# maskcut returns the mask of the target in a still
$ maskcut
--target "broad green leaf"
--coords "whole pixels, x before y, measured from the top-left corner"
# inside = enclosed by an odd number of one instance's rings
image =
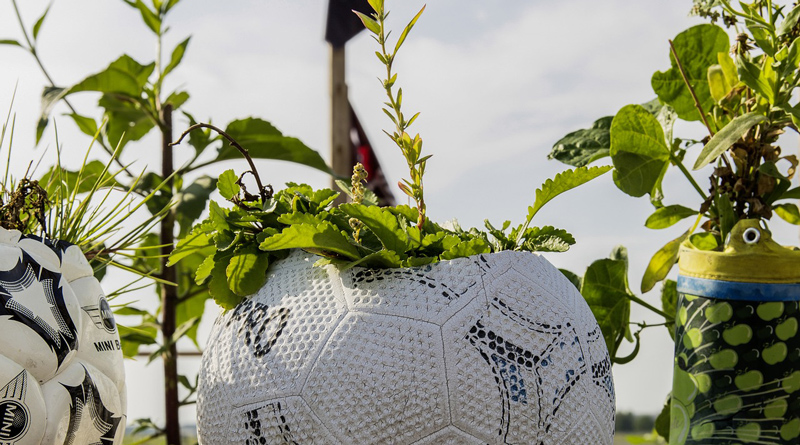
[[[710,66],[717,63],[717,54],[721,52],[726,53],[729,49],[729,39],[727,33],[721,28],[715,25],[707,24],[701,24],[693,27],[677,35],[673,42],[677,54],[686,72],[687,77],[695,92],[701,105],[705,111],[709,111],[713,103],[708,84],[707,71]],[[690,92],[683,79],[674,56],[670,53],[671,68],[665,72],[657,72],[652,76],[651,84],[660,101],[673,107],[681,119],[692,121],[701,119]]]
[[[620,110],[614,118],[611,128],[611,147],[610,152],[614,168],[614,181],[620,190],[634,197],[639,197],[648,193],[652,194],[669,165],[670,153],[665,141],[662,127],[656,118],[639,105],[627,105]]]
[[[179,65],[183,58],[190,40],[190,38],[187,38],[176,46],[172,53],[170,62],[164,69],[163,73],[163,77],[165,77],[171,72]]]
[[[645,226],[652,229],[661,229],[669,227],[686,218],[692,216],[697,215],[698,211],[679,205],[671,205],[657,209],[654,213],[650,215],[645,223]]]
[[[239,296],[245,296],[250,295],[258,291],[266,281],[266,271],[269,265],[268,253],[260,250],[256,245],[248,245],[236,249],[226,270],[229,288]]]
[[[590,128],[578,130],[568,134],[555,143],[551,151],[548,155],[548,159],[555,159],[566,164],[577,167],[581,167],[586,165],[609,154],[610,142],[610,127],[614,116],[606,116],[595,121]]]
[[[792,224],[796,225],[800,225],[800,211],[795,204],[782,204],[773,206],[773,211],[782,219]]]
[[[665,326],[669,332],[671,338],[674,340],[675,332],[675,327],[674,318],[676,314],[677,310],[678,293],[677,292],[677,283],[673,280],[665,280],[662,286],[661,303],[663,312],[672,316],[673,320],[666,320],[667,324]]]
[[[380,24],[370,17],[358,11],[353,11],[359,18],[362,22],[366,29],[376,35],[380,35]]]
[[[766,57],[763,63],[763,68],[748,60],[743,55],[738,55],[736,59],[736,64],[739,77],[746,85],[754,90],[760,95],[769,101],[770,104],[775,104],[775,90],[777,79],[774,71],[772,68],[772,58]]]
[[[185,258],[194,253],[213,245],[211,240],[207,234],[196,230],[191,232],[185,237],[179,241],[176,247],[170,255],[167,266],[172,266],[179,262],[181,259]]]
[[[535,200],[533,205],[528,208],[528,214],[527,221],[530,222],[537,212],[547,203],[559,195],[565,192],[575,188],[611,170],[611,166],[600,166],[596,167],[581,167],[571,170],[567,170],[559,173],[552,179],[547,179],[540,188],[535,191]]]
[[[93,91],[105,93],[118,93],[127,95],[133,97],[140,97],[145,84],[155,68],[155,64],[142,65],[129,56],[123,55],[112,63],[104,70],[99,73],[89,76],[82,81],[68,89],[65,95],[85,91]]]
[[[35,23],[32,29],[32,33],[34,41],[38,40],[37,39],[43,23],[53,3],[51,2],[47,7],[43,13]]]
[[[97,122],[93,119],[88,117],[82,116],[76,113],[69,114],[69,115],[77,125],[81,132],[91,137],[97,136],[98,129]]]
[[[141,345],[149,345],[156,344],[157,330],[155,327],[147,326],[131,327],[122,325],[118,323],[117,328],[119,333],[122,348],[123,356],[127,358],[135,358]]]
[[[241,187],[237,184],[238,178],[233,169],[229,169],[220,174],[217,184],[220,194],[225,200],[230,200],[239,194]]]
[[[225,131],[244,148],[248,150],[251,157],[256,158],[281,160],[299,163],[312,167],[327,173],[332,172],[319,154],[304,144],[299,139],[285,136],[268,122],[257,118],[249,118],[231,122]],[[223,145],[219,150],[215,161],[219,161],[231,159],[242,159],[242,156],[237,149],[230,145],[227,140],[223,140]]]
[[[562,229],[558,229],[552,226],[546,226],[541,228],[536,227],[528,228],[523,236],[524,241],[520,247],[523,250],[534,252],[566,252],[575,242],[574,237],[566,231]]]
[[[228,221],[228,210],[219,206],[217,203],[213,201],[209,201],[209,219],[213,224],[216,230],[219,232],[230,230],[230,227]]]
[[[290,213],[285,213],[278,217],[277,221],[288,226],[298,224],[307,224],[316,225],[321,224],[326,221],[319,216],[315,215],[305,212],[292,212]]]
[[[330,252],[352,260],[358,260],[362,255],[334,225],[328,222],[317,225],[304,224],[287,227],[280,233],[264,239],[259,246],[261,250],[270,251],[299,248],[321,253]]]
[[[206,207],[210,194],[215,190],[216,186],[217,180],[205,175],[198,178],[190,185],[176,195],[177,204],[176,207],[176,219],[180,226],[180,234],[188,233],[195,221],[199,218]]]
[[[581,293],[588,304],[600,327],[610,356],[614,358],[618,349],[628,330],[628,325],[630,318],[630,292],[627,279],[627,260],[602,259],[594,262],[587,268],[581,289]]]
[[[378,12],[383,10],[384,1],[382,0],[368,0],[368,2],[373,10],[377,13]]]
[[[230,261],[231,256],[227,256],[216,259],[211,275],[211,279],[208,286],[209,292],[214,299],[216,303],[226,310],[233,309],[243,298],[234,293],[230,288],[228,283],[226,270]]]
[[[793,8],[785,17],[781,23],[776,29],[776,33],[778,37],[780,37],[790,32],[797,23],[800,18],[800,5]]]
[[[99,101],[99,105],[105,109],[105,115],[108,122],[103,129],[108,140],[111,145],[123,147],[129,142],[139,140],[149,133],[156,125],[150,115],[142,108],[140,103],[134,101],[126,100],[115,94],[104,94]]]
[[[741,138],[754,126],[767,120],[765,116],[756,112],[752,112],[737,117],[713,136],[703,148],[692,169],[697,170],[716,160],[719,156],[733,145],[737,141]]]
[[[657,282],[664,280],[675,263],[677,262],[680,245],[688,236],[688,231],[679,237],[671,241],[657,251],[650,261],[642,279],[641,286],[641,292],[645,293],[651,290]]]
[[[140,0],[136,0],[135,7],[140,11],[143,21],[148,27],[151,31],[157,35],[161,35],[161,26],[162,24],[160,19],[158,13],[151,10]]]
[[[17,46],[23,48],[24,48],[22,44],[16,40],[12,39],[0,39],[0,45],[6,45]]]
[[[485,253],[490,253],[490,246],[488,242],[480,238],[478,238],[460,242],[447,251],[441,254],[440,257],[443,260],[450,260],[458,258],[462,258]]]
[[[343,204],[338,207],[349,216],[357,219],[363,223],[378,238],[385,249],[395,252],[402,258],[406,257],[405,252],[410,248],[409,243],[408,236],[405,231],[401,229],[397,221],[397,217],[387,210],[379,207],[371,206],[366,206],[362,204]]]
[[[211,256],[207,256],[196,270],[195,275],[195,283],[198,285],[202,285],[212,273],[215,264],[214,255],[209,255]]]
[[[720,246],[718,241],[717,236],[710,232],[703,232],[694,234],[689,237],[689,242],[696,248],[700,250],[707,251],[711,251],[715,250]]]

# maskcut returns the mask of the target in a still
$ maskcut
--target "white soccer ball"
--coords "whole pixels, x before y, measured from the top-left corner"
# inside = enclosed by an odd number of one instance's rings
[[[612,444],[614,431],[615,402],[609,357],[599,327],[579,292],[560,272],[538,254],[506,252],[447,261],[419,268],[376,270],[358,268],[342,271],[332,266],[312,267],[318,258],[298,251],[273,266],[266,285],[257,293],[217,319],[202,360],[198,398],[198,434],[203,445],[232,444]]]
[[[0,445],[86,445],[120,445],[124,434],[126,405],[123,360],[119,337],[113,315],[92,269],[78,247],[33,236],[22,236],[19,231],[0,229],[0,333],[0,417]]]

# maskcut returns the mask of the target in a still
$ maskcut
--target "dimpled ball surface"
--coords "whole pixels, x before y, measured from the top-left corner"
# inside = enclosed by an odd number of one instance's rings
[[[417,268],[377,270],[358,268],[341,271],[333,266],[313,267],[316,257],[297,251],[270,268],[268,281],[260,291],[217,319],[202,361],[198,399],[198,433],[203,445],[231,444],[612,444],[615,410],[614,390],[608,354],[598,325],[578,291],[558,270],[538,254],[511,252],[474,256]]]
[[[78,247],[0,228],[0,358],[0,444],[5,445],[96,445],[117,445],[122,443],[125,426],[125,391],[123,359],[114,318],[98,281],[94,278],[92,269]]]

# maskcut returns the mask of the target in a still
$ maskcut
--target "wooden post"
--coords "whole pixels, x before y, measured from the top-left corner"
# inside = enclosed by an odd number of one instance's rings
[[[177,355],[176,346],[173,342],[162,354],[165,380],[165,412],[166,422],[165,426],[166,444],[171,445],[180,445],[179,399],[178,388]],[[171,209],[161,223],[160,231],[161,255],[161,278],[169,282],[177,283],[175,266],[166,267],[168,256],[174,247],[175,210]],[[176,286],[161,284],[162,301],[161,306],[162,316],[161,329],[164,343],[170,342],[176,328],[176,314],[178,299]],[[168,104],[162,109],[162,178],[168,178],[174,173],[173,148],[169,145],[173,141],[172,106]],[[173,182],[172,178],[169,182],[169,192],[174,193]]]
[[[331,164],[334,174],[347,178],[351,176],[353,167],[352,162],[353,157],[350,133],[351,126],[350,117],[350,109],[345,78],[345,51],[344,46],[337,48],[331,45]],[[336,203],[346,202],[346,195],[342,193]],[[334,177],[331,182],[331,188],[337,190]]]

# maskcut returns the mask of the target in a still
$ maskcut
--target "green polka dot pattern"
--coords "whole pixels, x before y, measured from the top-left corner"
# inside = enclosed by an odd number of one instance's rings
[[[670,445],[695,444],[800,444],[800,337],[798,333],[800,318],[800,306],[797,301],[771,302],[757,302],[714,299],[680,293],[676,323],[675,360],[671,415]]]

